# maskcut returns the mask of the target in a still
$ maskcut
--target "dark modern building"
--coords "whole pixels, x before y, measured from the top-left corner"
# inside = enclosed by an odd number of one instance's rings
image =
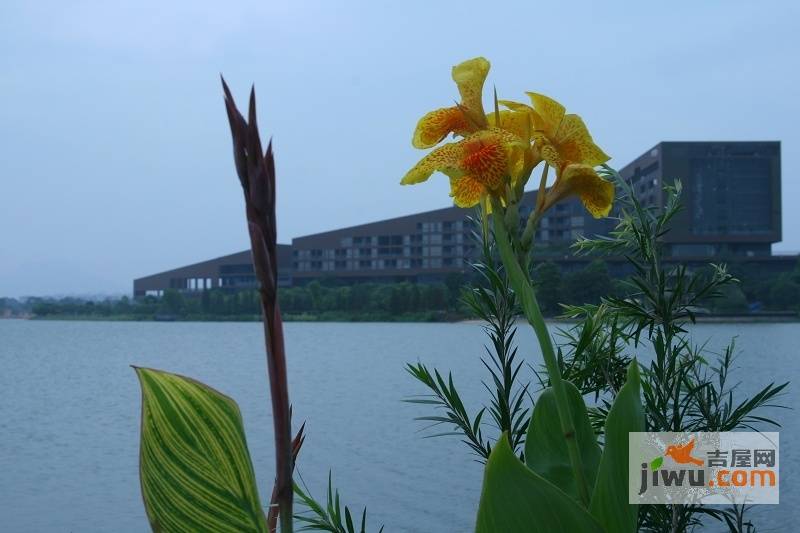
[[[682,199],[684,209],[672,220],[671,228],[664,238],[667,254],[676,257],[703,257],[770,256],[772,244],[781,241],[781,163],[779,142],[662,142],[620,170],[621,175],[631,183],[640,199],[650,205],[663,206],[663,185],[679,180],[683,188]]]
[[[216,288],[229,289],[233,290],[257,287],[250,250],[240,252],[193,264],[140,278],[134,280],[134,298],[149,295],[161,296],[164,290],[173,289],[184,291],[199,291]],[[291,245],[278,244],[278,280],[279,286],[291,286]]]
[[[662,142],[620,170],[620,174],[630,182],[639,198],[647,205],[663,207],[663,185],[679,180],[682,184],[684,209],[673,221],[671,231],[663,238],[670,261],[697,265],[715,261],[757,263],[766,273],[791,269],[798,258],[771,255],[771,245],[781,240],[780,142]],[[289,245],[281,245],[279,260],[282,284],[303,284],[316,279],[333,279],[345,283],[368,281],[439,281],[449,274],[465,272],[478,251],[471,236],[473,210],[450,207],[296,238]],[[580,235],[602,235],[612,230],[614,222],[610,219],[593,219],[577,199],[573,198],[558,204],[543,217],[536,235],[536,252],[540,258],[554,261],[567,271],[585,266],[592,258],[574,256],[568,248]],[[248,251],[223,257],[135,280],[134,291],[136,296],[165,289],[198,290],[209,288],[235,289],[256,286]],[[535,203],[536,192],[527,192],[520,215],[523,221]],[[624,258],[607,258],[612,273],[624,274]]]
[[[474,210],[451,207],[296,238],[292,240],[293,282],[298,285],[314,279],[334,277],[346,281],[406,281],[423,282],[440,280],[448,274],[465,272],[478,251],[471,233],[475,229]],[[609,221],[595,219],[587,213],[578,200],[571,199],[557,205],[543,217],[536,236],[539,248],[551,252],[564,251],[579,235],[605,233],[610,227]],[[535,202],[536,192],[527,192],[520,213],[522,221],[526,218]]]

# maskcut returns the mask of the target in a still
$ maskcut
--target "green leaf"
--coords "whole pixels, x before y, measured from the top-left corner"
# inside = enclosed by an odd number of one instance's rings
[[[605,432],[605,444],[590,507],[591,513],[604,527],[608,533],[625,533],[637,531],[638,505],[628,504],[629,436],[629,432],[641,432],[645,430],[644,410],[640,398],[640,378],[637,361],[634,359],[628,367],[626,384],[620,389],[606,419]]]
[[[650,469],[653,471],[657,470],[663,464],[663,460],[664,460],[663,456],[658,456],[650,462]]]
[[[551,386],[542,392],[536,403],[526,437],[525,452],[525,460],[528,467],[558,487],[576,500],[581,501],[572,470],[566,439],[563,434],[556,404],[555,392]],[[580,393],[572,383],[565,380],[564,384],[575,429],[575,436],[581,457],[583,472],[590,491],[594,485],[601,456],[601,451],[587,413],[584,401]]]
[[[237,404],[230,398],[203,384],[189,378],[152,369],[136,368],[143,395],[140,452],[140,480],[145,507],[153,532],[267,532],[268,528],[258,496],[254,473],[246,443],[241,416]]]
[[[477,519],[476,533],[550,533],[559,531],[575,533],[586,533],[603,532],[602,528],[587,511],[578,502],[542,477],[528,468],[514,455],[505,432],[493,449],[487,461]]]

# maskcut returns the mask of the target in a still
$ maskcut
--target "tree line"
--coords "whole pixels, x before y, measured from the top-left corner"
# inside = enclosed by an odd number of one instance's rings
[[[287,320],[451,320],[470,317],[469,311],[461,301],[461,290],[468,280],[463,274],[448,275],[441,283],[361,283],[348,285],[316,281],[303,286],[281,288],[279,292],[280,305]],[[167,289],[161,297],[149,296],[135,300],[125,297],[98,301],[78,298],[0,298],[0,317],[29,316],[48,318],[85,318],[131,320],[256,320],[260,315],[259,293],[253,289],[235,292],[213,289],[196,294]],[[703,303],[708,312],[719,314],[741,314],[753,311],[800,311],[800,267],[779,275],[765,276],[752,266],[745,264],[732,267],[730,271],[741,283],[727,288],[724,294]],[[536,265],[533,279],[538,283],[537,292],[540,305],[547,316],[555,316],[561,313],[561,304],[599,303],[605,295],[624,296],[626,290],[622,281],[611,276],[606,263],[599,259],[578,270],[564,273],[554,262],[542,262]]]

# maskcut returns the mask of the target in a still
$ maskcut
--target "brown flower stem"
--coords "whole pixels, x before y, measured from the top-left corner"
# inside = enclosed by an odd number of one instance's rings
[[[279,515],[278,492],[277,482],[276,480],[271,497],[269,511],[267,515],[267,522],[270,533],[275,533],[277,530],[278,519]],[[305,439],[304,428],[305,430],[305,422],[299,429],[292,442],[292,458],[293,466],[296,464],[299,453]]]
[[[282,533],[293,533],[293,494],[292,473],[293,467],[290,410],[282,319],[277,296],[277,237],[275,207],[276,192],[274,159],[271,142],[263,152],[257,124],[254,88],[251,90],[247,120],[239,113],[227,84],[222,80],[225,97],[225,104],[232,135],[235,167],[243,190],[254,271],[259,283],[273,418],[276,461],[275,499],[277,503]]]

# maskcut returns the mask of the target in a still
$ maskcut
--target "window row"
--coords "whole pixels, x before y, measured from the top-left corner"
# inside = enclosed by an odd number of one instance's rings
[[[433,257],[430,258],[394,259],[346,260],[302,261],[295,262],[294,267],[297,272],[359,271],[368,270],[407,269],[429,269],[459,267],[466,265],[467,261],[460,257]]]

